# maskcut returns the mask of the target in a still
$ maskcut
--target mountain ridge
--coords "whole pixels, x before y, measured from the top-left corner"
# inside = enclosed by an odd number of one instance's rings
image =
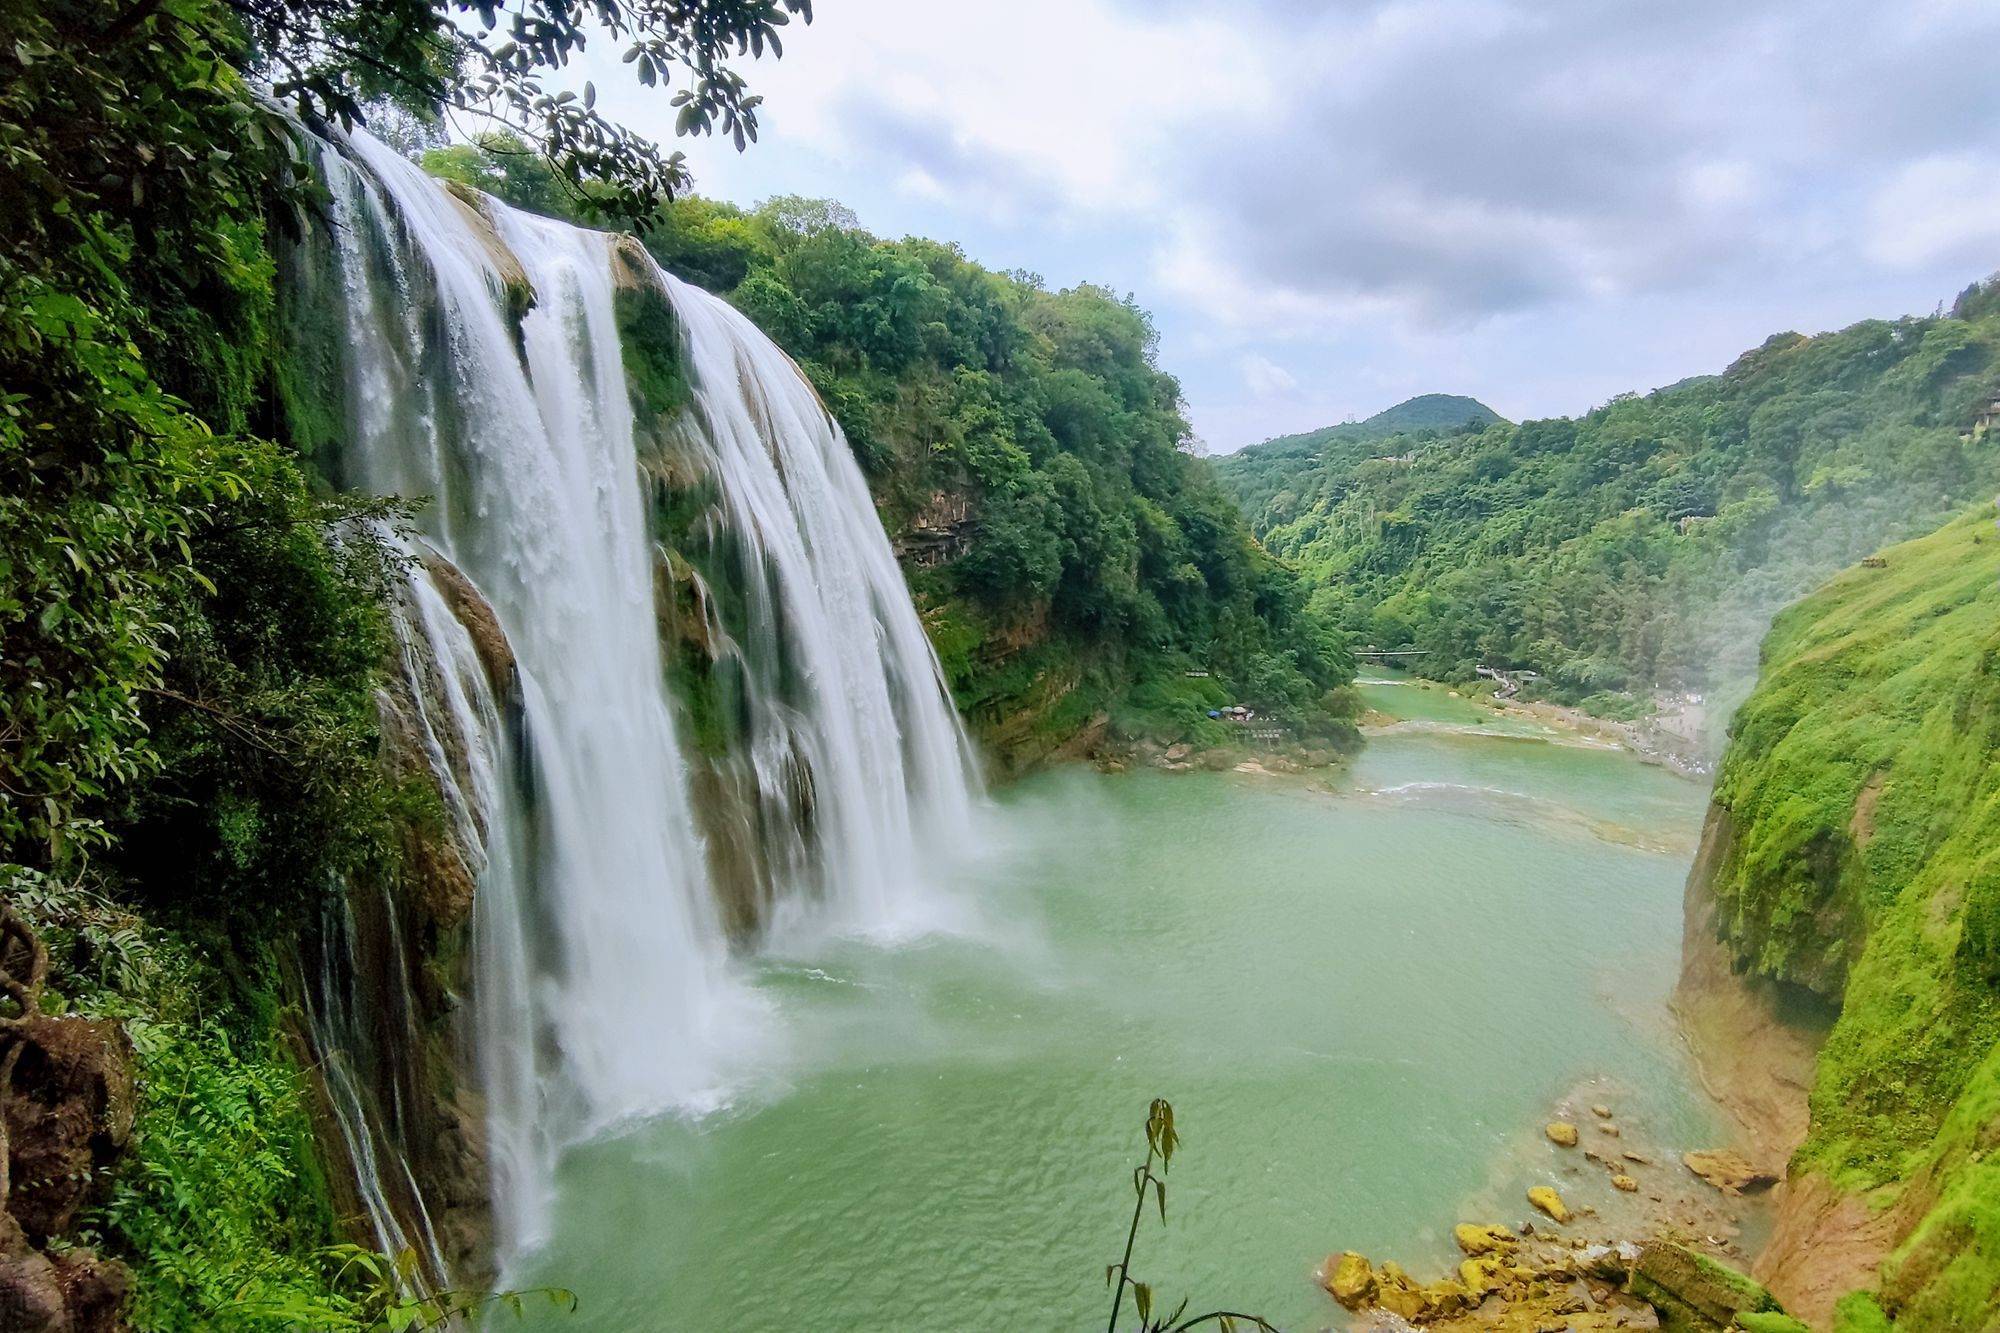
[[[1470,428],[1482,428],[1506,420],[1478,399],[1469,396],[1441,393],[1424,393],[1404,400],[1363,419],[1268,438],[1215,460],[1219,464],[1258,452],[1269,458],[1275,450],[1286,450],[1293,446],[1312,449],[1335,440],[1376,440],[1427,429],[1447,433]]]

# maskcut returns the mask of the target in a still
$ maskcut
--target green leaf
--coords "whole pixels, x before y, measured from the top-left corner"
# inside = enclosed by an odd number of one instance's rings
[[[1133,1286],[1135,1302],[1141,1321],[1149,1320],[1152,1306],[1152,1290],[1148,1284],[1134,1282]]]

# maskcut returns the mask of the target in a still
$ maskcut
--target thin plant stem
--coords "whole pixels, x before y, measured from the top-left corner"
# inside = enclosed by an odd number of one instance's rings
[[[1128,1281],[1129,1266],[1146,1199],[1145,1184],[1151,1180],[1150,1164],[1155,1154],[1154,1148],[1149,1144],[1147,1156],[1139,1174],[1139,1185],[1136,1191],[1135,1209],[1130,1226],[1124,1253],[1119,1265],[1118,1278],[1114,1291],[1114,1301],[1106,1333],[1115,1333],[1122,1305],[1124,1291]]]

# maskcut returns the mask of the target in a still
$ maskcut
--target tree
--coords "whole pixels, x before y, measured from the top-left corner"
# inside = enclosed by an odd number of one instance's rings
[[[683,153],[664,154],[656,144],[598,112],[594,84],[551,92],[548,80],[597,38],[624,44],[623,60],[643,87],[670,87],[676,134],[724,134],[741,149],[756,138],[758,98],[727,62],[732,58],[783,54],[780,32],[794,15],[811,22],[811,0],[522,0],[508,7],[497,0],[222,0],[251,38],[253,69],[270,77],[276,97],[295,101],[304,115],[352,125],[369,120],[368,101],[384,97],[429,115],[464,114],[520,135],[536,147],[585,213],[643,228],[659,204],[688,186]],[[109,31],[120,36],[146,22],[180,20],[178,7],[163,0],[135,0]]]

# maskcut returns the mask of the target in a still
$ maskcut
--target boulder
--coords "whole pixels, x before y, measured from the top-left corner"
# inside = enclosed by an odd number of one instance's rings
[[[1549,1123],[1545,1129],[1545,1134],[1550,1141],[1561,1147],[1575,1147],[1579,1141],[1579,1131],[1573,1123],[1557,1121]]]
[[[1662,1327],[1677,1333],[1705,1333],[1737,1325],[1741,1316],[1782,1312],[1778,1302],[1754,1279],[1684,1246],[1668,1241],[1654,1241],[1642,1246],[1633,1267],[1630,1283],[1633,1293],[1650,1302],[1660,1312]]]
[[[1723,1193],[1733,1196],[1768,1189],[1778,1181],[1776,1172],[1757,1166],[1739,1153],[1729,1150],[1704,1150],[1685,1153],[1682,1161],[1690,1171]]]
[[[13,1253],[0,1255],[0,1328],[12,1333],[68,1333],[69,1319],[62,1289],[54,1265],[45,1254],[22,1245]]]
[[[1496,1226],[1462,1223],[1454,1227],[1454,1240],[1464,1254],[1473,1257],[1513,1251],[1520,1244],[1514,1235],[1504,1228]]]
[[[1164,758],[1172,762],[1183,761],[1192,753],[1191,746],[1186,743],[1176,743],[1169,746],[1164,753]]]
[[[1622,1132],[1617,1124],[1606,1121],[1598,1125],[1599,1132],[1614,1138],[1621,1137]]]
[[[1548,1186],[1537,1186],[1527,1190],[1527,1199],[1530,1204],[1558,1223],[1567,1223],[1572,1215],[1557,1190]]]
[[[1429,1302],[1423,1289],[1395,1261],[1384,1261],[1376,1275],[1377,1287],[1372,1304],[1407,1321],[1418,1321],[1428,1314]]]
[[[1612,1177],[1612,1183],[1615,1188],[1623,1192],[1631,1193],[1637,1191],[1639,1187],[1637,1181],[1631,1176],[1620,1173]]]
[[[100,1172],[121,1151],[131,1135],[135,1106],[134,1051],[123,1026],[113,1021],[36,1015],[17,1028],[9,1084],[0,1090],[0,1109],[11,1150],[10,1193],[4,1202],[28,1240],[36,1244],[69,1231]]]
[[[1600,1104],[1594,1104],[1590,1109],[1595,1116],[1601,1119],[1606,1119],[1610,1118],[1612,1114],[1612,1110],[1608,1105]]]
[[[1356,1252],[1348,1251],[1329,1259],[1323,1269],[1323,1283],[1327,1292],[1348,1311],[1358,1311],[1372,1304],[1378,1292],[1378,1281],[1367,1259]]]
[[[1492,1257],[1477,1257],[1463,1260],[1459,1269],[1461,1280],[1473,1299],[1477,1301],[1505,1287],[1511,1275],[1509,1269],[1497,1259]]]
[[[124,1316],[132,1296],[133,1280],[129,1269],[120,1261],[103,1258],[88,1248],[74,1248],[52,1256],[55,1278],[64,1296],[68,1317],[68,1333],[125,1333],[129,1326]]]

